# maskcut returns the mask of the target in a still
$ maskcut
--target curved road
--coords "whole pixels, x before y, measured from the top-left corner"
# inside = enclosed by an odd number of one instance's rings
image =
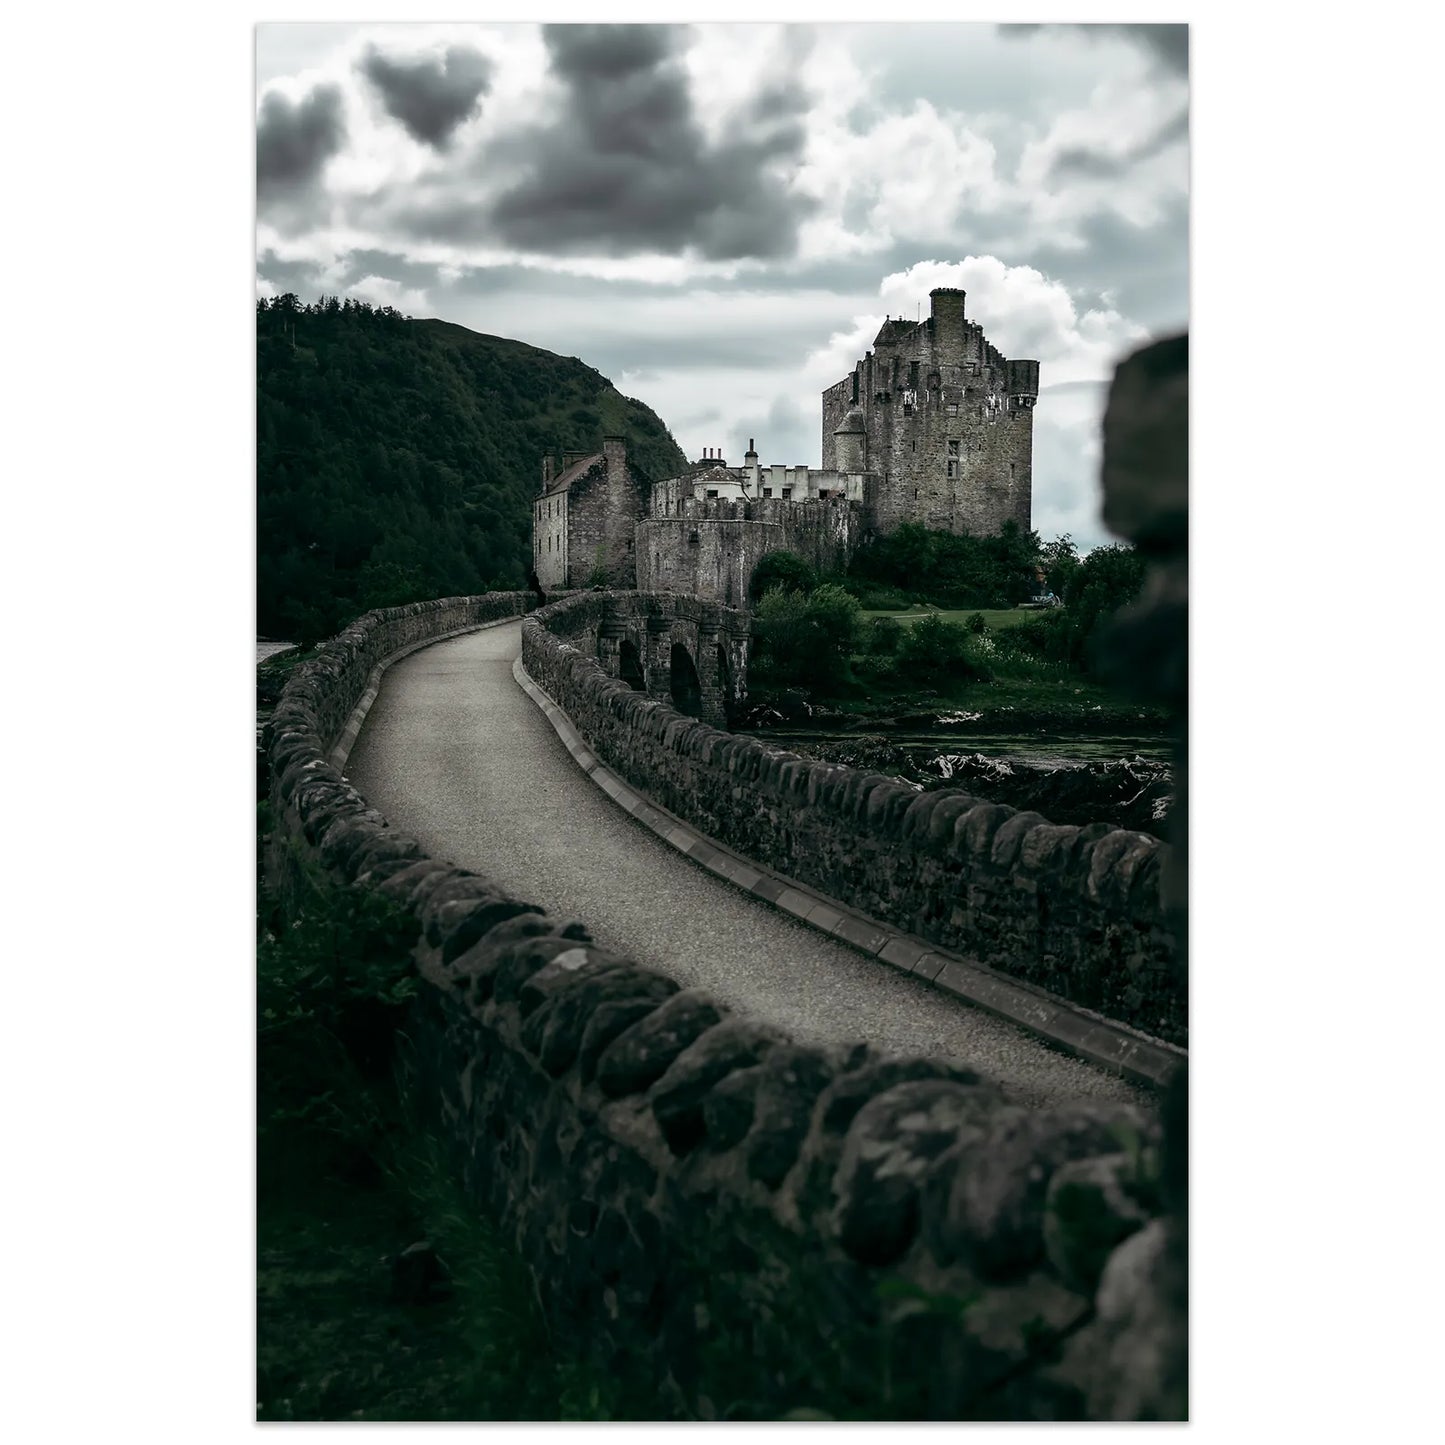
[[[520,690],[510,671],[520,649],[520,621],[426,647],[389,667],[348,762],[346,775],[394,825],[416,837],[431,855],[473,870],[552,914],[584,921],[599,945],[665,973],[685,986],[702,985],[734,1009],[784,1027],[802,1041],[868,1040],[892,1052],[946,1054],[997,1080],[1015,1100],[1030,1107],[1084,1096],[1147,1102],[1147,1096],[1124,1081],[1045,1046],[1030,1035],[816,931],[707,872],[637,823],[579,770],[539,708]]]

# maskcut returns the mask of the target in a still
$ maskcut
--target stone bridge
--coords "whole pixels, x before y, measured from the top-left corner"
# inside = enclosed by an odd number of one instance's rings
[[[674,594],[607,591],[572,596],[566,609],[556,614],[549,629],[582,652],[595,657],[607,676],[622,680],[635,691],[676,708],[680,713],[721,728],[746,697],[751,623],[748,613],[712,603]]]

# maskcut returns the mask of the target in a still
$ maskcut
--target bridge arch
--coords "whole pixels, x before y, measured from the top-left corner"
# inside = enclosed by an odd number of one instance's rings
[[[669,667],[669,691],[674,706],[687,716],[701,717],[703,709],[702,686],[697,667],[687,646],[682,641],[674,640],[671,645]]]
[[[619,642],[618,676],[635,691],[646,693],[647,689],[647,681],[641,653],[637,642],[634,638],[626,636]]]

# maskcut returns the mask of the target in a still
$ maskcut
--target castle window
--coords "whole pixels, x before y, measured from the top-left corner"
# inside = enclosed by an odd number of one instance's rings
[[[950,439],[947,443],[947,455],[952,458],[956,458],[960,456],[960,441],[956,439]]]
[[[770,486],[763,488],[763,496],[770,499],[773,495],[773,490]]]
[[[957,416],[959,412],[959,404],[951,402],[947,404],[946,411],[948,416]]]
[[[784,487],[781,493],[782,499],[790,499],[792,495],[792,487]]]
[[[958,460],[949,460],[947,463],[947,478],[951,480],[957,479],[958,473]]]
[[[904,416],[912,416],[914,413],[914,406],[910,404],[904,404],[903,411]]]
[[[719,495],[719,491],[716,489],[708,489],[705,496],[709,499],[717,499]]]

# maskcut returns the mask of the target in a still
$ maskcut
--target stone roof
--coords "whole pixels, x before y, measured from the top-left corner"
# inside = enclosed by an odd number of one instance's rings
[[[585,474],[595,464],[603,460],[604,454],[599,452],[583,458],[566,468],[551,480],[544,491],[546,495],[568,490],[573,482]]]
[[[880,329],[873,343],[874,347],[896,343],[905,335],[917,329],[918,323],[907,321],[900,317],[887,319]]]
[[[706,471],[695,473],[691,480],[697,483],[704,483],[715,481],[736,484],[739,480],[738,476],[731,470],[721,465],[709,467]]]

